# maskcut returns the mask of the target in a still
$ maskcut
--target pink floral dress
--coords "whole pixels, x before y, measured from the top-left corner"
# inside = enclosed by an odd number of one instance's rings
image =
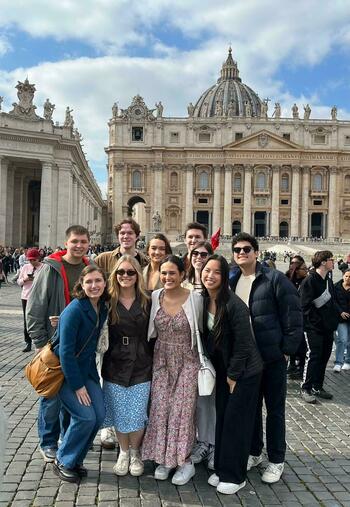
[[[174,468],[185,463],[186,459],[191,452],[195,437],[195,414],[198,389],[197,385],[199,365],[200,366],[197,348],[191,349],[191,330],[185,313],[182,308],[175,316],[169,316],[161,306],[155,318],[155,324],[158,336],[155,345],[151,391],[151,403],[149,420],[142,447],[142,458],[154,461],[159,464]]]

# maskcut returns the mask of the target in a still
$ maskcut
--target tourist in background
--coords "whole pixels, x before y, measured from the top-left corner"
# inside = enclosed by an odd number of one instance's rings
[[[340,319],[335,336],[336,351],[335,352],[335,361],[333,371],[338,374],[342,370],[350,370],[350,269],[348,268],[343,274],[342,280],[341,280],[335,284],[335,294],[337,302],[340,308]]]
[[[150,298],[146,292],[140,266],[136,259],[128,255],[124,255],[118,259],[109,278],[109,290],[111,297],[109,324],[109,347],[104,356],[102,368],[103,388],[106,410],[106,417],[103,426],[115,428],[120,448],[118,459],[112,470],[119,476],[126,475],[129,471],[132,476],[141,476],[145,468],[140,455],[140,448],[148,418],[147,411],[150,391],[152,368],[152,351],[151,346],[147,339],[150,305]]]
[[[190,291],[181,286],[185,273],[183,261],[178,257],[171,255],[162,260],[160,268],[160,278],[164,288],[152,292],[152,306],[148,334],[149,339],[156,339],[154,353],[150,414],[142,448],[142,458],[155,461],[158,465],[153,476],[159,480],[166,480],[171,470],[178,467],[171,482],[176,485],[186,484],[195,474],[195,468],[190,456],[195,437],[195,414],[198,390],[199,355],[196,345],[195,318],[200,325],[202,321],[202,297],[193,292],[191,303]]]
[[[19,275],[17,279],[17,284],[22,287],[21,300],[24,319],[24,338],[26,345],[22,352],[30,352],[32,347],[32,341],[29,334],[27,330],[26,319],[26,311],[27,301],[31,292],[33,283],[35,278],[38,274],[43,266],[43,265],[40,259],[40,254],[38,249],[34,248],[28,249],[26,257],[29,262],[28,264],[24,264],[20,270]]]
[[[165,235],[161,233],[157,233],[150,239],[146,247],[146,251],[149,258],[150,262],[143,270],[143,276],[147,290],[153,291],[153,290],[161,288],[162,286],[160,279],[159,267],[161,262],[165,256],[172,254],[172,250],[169,242]]]
[[[83,466],[83,462],[90,447],[104,419],[105,411],[102,392],[96,365],[96,348],[100,332],[107,317],[107,308],[105,303],[109,298],[104,271],[94,266],[87,266],[83,270],[73,291],[74,300],[67,306],[60,316],[57,333],[59,342],[54,348],[54,352],[58,355],[64,376],[64,382],[58,394],[60,401],[70,416],[70,421],[56,455],[53,465],[53,471],[61,480],[69,482],[76,482],[87,475],[87,470]]]

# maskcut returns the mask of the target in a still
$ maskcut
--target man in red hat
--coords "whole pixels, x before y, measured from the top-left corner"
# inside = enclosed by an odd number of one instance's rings
[[[28,263],[23,265],[20,270],[17,281],[18,285],[22,287],[21,299],[24,318],[24,337],[26,345],[22,352],[30,352],[32,347],[32,341],[27,330],[26,319],[26,311],[27,301],[31,292],[34,279],[40,271],[43,266],[40,256],[39,250],[35,248],[31,248],[27,250],[26,257]]]

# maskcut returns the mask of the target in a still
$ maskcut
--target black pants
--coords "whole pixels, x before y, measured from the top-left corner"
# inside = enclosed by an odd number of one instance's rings
[[[262,409],[262,403],[264,398],[266,410],[266,443],[268,458],[271,463],[280,463],[284,462],[286,449],[285,432],[285,412],[286,390],[286,376],[287,362],[283,356],[280,360],[265,364],[263,372],[258,402],[258,406],[256,414],[254,430],[250,454],[254,456],[259,456],[263,448],[263,432]]]
[[[28,333],[26,323],[26,310],[27,300],[21,299],[22,303],[23,314],[24,320],[24,337],[25,341],[27,344],[31,344],[32,342],[32,341]]]
[[[229,393],[229,388],[225,377],[217,379],[216,394],[216,418],[215,451],[214,463],[216,474],[218,475],[221,482],[227,482],[239,484],[245,481],[247,473],[247,463],[250,451],[251,441],[254,425],[255,414],[257,406],[261,374],[246,379],[238,380],[232,394]]]
[[[321,389],[323,386],[326,368],[329,359],[332,351],[333,341],[333,332],[322,333],[314,330],[309,330],[304,333],[307,346],[307,351],[303,377],[302,389],[310,390],[312,388],[317,389]]]

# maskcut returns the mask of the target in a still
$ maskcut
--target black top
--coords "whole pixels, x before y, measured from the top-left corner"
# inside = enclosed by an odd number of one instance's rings
[[[128,311],[122,303],[118,302],[117,309],[119,316],[119,322],[113,325],[109,325],[109,347],[103,358],[102,375],[104,380],[126,387],[142,383],[151,380],[152,364],[152,348],[147,339],[147,335],[149,316],[149,307],[146,315],[143,311],[140,302],[136,299]]]
[[[212,332],[208,331],[207,324],[207,310],[209,302],[208,298],[205,299],[204,306],[204,345],[216,368],[222,361],[226,370],[224,374],[233,380],[237,380],[259,374],[262,370],[262,361],[251,328],[248,309],[241,299],[232,292],[230,298],[226,305],[226,312],[224,318],[223,330],[219,340],[215,343]]]
[[[345,312],[350,313],[350,288],[346,290],[343,286],[343,280],[338,281],[334,286],[336,298],[338,304],[340,308],[341,312]],[[341,319],[342,322],[344,322],[344,319]]]

